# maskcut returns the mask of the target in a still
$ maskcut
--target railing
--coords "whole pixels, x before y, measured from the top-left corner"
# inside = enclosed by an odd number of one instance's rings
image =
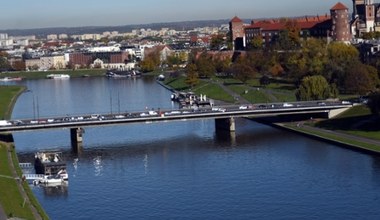
[[[43,179],[45,175],[43,174],[23,174],[23,178],[25,178],[27,180],[39,180]]]
[[[19,163],[19,167],[23,169],[30,168],[34,167],[33,166],[32,163]]]

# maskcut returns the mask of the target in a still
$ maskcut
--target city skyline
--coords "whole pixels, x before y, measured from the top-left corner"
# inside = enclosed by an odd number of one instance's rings
[[[340,1],[334,0],[317,1],[313,0],[292,0],[284,1],[268,0],[264,1],[258,0],[240,0],[236,1],[216,0],[201,1],[197,0],[180,2],[172,0],[162,0],[158,3],[153,0],[144,0],[131,2],[123,0],[103,1],[98,0],[86,1],[81,1],[67,0],[64,2],[56,0],[45,1],[37,0],[32,2],[25,0],[13,0],[2,3],[2,12],[0,15],[0,30],[15,29],[26,29],[56,27],[106,26],[112,26],[186,21],[206,20],[229,19],[236,15],[241,18],[253,19],[257,18],[286,17],[310,15],[323,15],[329,12],[330,8]],[[351,10],[353,1],[347,0],[341,1]]]

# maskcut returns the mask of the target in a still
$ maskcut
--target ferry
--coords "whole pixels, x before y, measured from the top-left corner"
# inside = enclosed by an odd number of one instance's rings
[[[36,174],[42,174],[46,176],[47,177],[42,179],[42,180],[53,179],[61,179],[64,181],[68,181],[68,174],[66,168],[66,163],[63,161],[61,152],[37,152],[35,155],[35,159],[34,166]]]
[[[70,75],[66,74],[50,74],[46,76],[48,79],[69,79],[70,77]]]

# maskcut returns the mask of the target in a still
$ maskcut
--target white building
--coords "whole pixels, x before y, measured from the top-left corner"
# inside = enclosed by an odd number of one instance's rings
[[[48,35],[47,36],[47,40],[57,40],[58,39],[58,35],[56,34],[50,34]]]
[[[4,40],[8,39],[8,34],[6,33],[0,33],[0,40]]]

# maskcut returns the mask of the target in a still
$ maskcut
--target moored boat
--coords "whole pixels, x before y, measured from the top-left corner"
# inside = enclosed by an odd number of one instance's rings
[[[39,152],[35,154],[35,160],[34,165],[36,174],[43,174],[47,176],[51,176],[64,180],[68,180],[68,174],[66,168],[66,163],[63,161],[61,152]]]
[[[9,81],[19,81],[23,79],[20,77],[3,77],[5,78],[0,78],[0,81],[6,81],[4,82]]]
[[[50,74],[46,76],[47,78],[52,79],[69,79],[70,77],[70,75],[66,74]]]

